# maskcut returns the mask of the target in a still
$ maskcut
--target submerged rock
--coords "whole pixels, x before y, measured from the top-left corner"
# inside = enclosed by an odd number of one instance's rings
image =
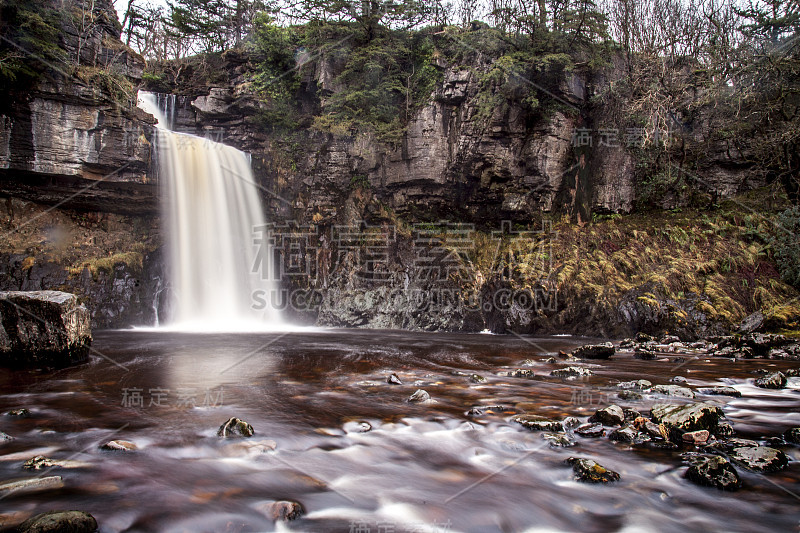
[[[391,373],[388,377],[386,381],[390,384],[396,385],[400,385],[403,383],[395,373]]]
[[[609,406],[598,410],[589,418],[589,422],[597,422],[608,426],[621,425],[625,419],[624,410],[620,407],[613,404]]]
[[[706,403],[683,404],[656,404],[651,407],[651,414],[655,422],[664,424],[667,428],[680,434],[686,432],[706,429],[710,431],[714,430],[723,414],[721,409],[714,405]]]
[[[551,371],[550,376],[555,377],[578,377],[589,376],[593,375],[593,372],[587,368],[578,366],[570,366],[562,368]]]
[[[775,372],[755,380],[755,386],[767,389],[782,389],[786,387],[787,383],[787,377],[781,372]]]
[[[98,527],[97,521],[91,514],[80,511],[51,511],[34,516],[27,520],[20,525],[18,529],[19,533],[92,533],[97,531]]]
[[[62,476],[49,476],[47,477],[38,477],[0,482],[0,498],[16,494],[58,489],[63,487]]]
[[[79,304],[77,296],[65,292],[55,291],[13,291],[0,293],[0,365],[16,367],[38,366],[42,365],[60,367],[84,361],[88,354],[91,342],[90,314],[86,307]]]
[[[573,466],[574,477],[576,481],[591,483],[607,483],[617,481],[621,478],[619,474],[602,466],[593,460],[582,458],[570,457],[566,462]]]
[[[471,374],[469,378],[471,382],[479,384],[480,383],[485,383],[488,381],[485,377],[478,374]]]
[[[104,450],[115,451],[134,451],[138,449],[137,445],[131,442],[123,440],[112,440],[102,445],[100,448]]]
[[[9,441],[14,440],[14,437],[13,437],[9,435],[4,432],[0,431],[0,443],[6,442]]]
[[[741,392],[734,388],[729,386],[713,386],[715,387],[710,387],[698,389],[699,393],[707,395],[719,395],[737,397],[741,397]]]
[[[24,408],[19,408],[21,409],[15,409],[7,412],[6,415],[8,416],[22,418],[28,418],[30,417],[30,413],[28,409]]]
[[[652,387],[649,392],[668,396],[688,398],[694,398],[695,394],[691,389],[677,385],[657,385]]]
[[[615,349],[612,343],[608,342],[607,343],[594,345],[585,345],[580,347],[573,351],[571,355],[574,357],[584,359],[607,359],[615,354]]]
[[[234,436],[251,437],[255,433],[253,428],[249,423],[235,417],[232,417],[223,424],[218,429],[217,435],[221,437],[229,437]]]
[[[734,491],[741,487],[741,481],[734,467],[725,458],[718,456],[710,456],[706,457],[701,457],[694,461],[686,472],[685,477],[690,481],[698,485],[715,487],[721,490],[725,490]]]
[[[741,463],[749,469],[759,472],[775,472],[786,468],[788,461],[787,456],[781,451],[773,448],[762,446],[756,447],[739,447],[735,448],[730,452],[730,456],[733,461]]]
[[[562,422],[553,420],[538,415],[522,414],[512,418],[513,421],[532,431],[562,432],[564,428]]]
[[[534,371],[529,369],[517,369],[508,373],[508,377],[523,378],[530,378],[535,376]]]

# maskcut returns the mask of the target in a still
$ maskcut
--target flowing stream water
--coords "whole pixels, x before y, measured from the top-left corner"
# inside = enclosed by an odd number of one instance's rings
[[[639,360],[626,353],[589,366],[595,375],[570,381],[546,376],[566,363],[546,359],[589,340],[388,331],[326,330],[285,333],[201,334],[157,331],[98,331],[94,345],[99,354],[87,364],[54,372],[0,370],[0,412],[23,407],[31,410],[28,418],[0,416],[0,429],[16,438],[0,444],[0,478],[62,475],[64,488],[0,497],[0,520],[7,524],[49,509],[80,509],[93,513],[104,531],[234,532],[291,531],[335,532],[652,531],[797,531],[800,522],[798,447],[783,447],[793,461],[783,472],[761,475],[739,469],[745,486],[735,494],[697,486],[684,479],[680,451],[659,450],[576,436],[576,446],[551,449],[541,435],[511,421],[512,414],[524,411],[559,418],[572,414],[583,421],[597,409],[613,402],[645,412],[654,402],[690,400],[651,395],[635,401],[618,400],[615,383],[639,378],[666,385],[675,374],[685,376],[691,389],[718,383],[737,388],[743,397],[697,396],[720,406],[740,437],[762,439],[800,425],[800,381],[792,377],[786,390],[764,390],[753,386],[754,370],[796,368],[797,362],[753,360],[735,362],[718,358]],[[622,474],[619,482],[607,485],[578,484],[564,460],[571,456],[589,457]],[[275,523],[263,513],[268,501],[289,499],[301,502],[306,512],[298,521]],[[217,428],[232,415],[246,420],[256,429],[253,438],[217,438]],[[80,462],[80,467],[25,472],[22,463],[37,454]],[[131,440],[140,448],[134,452],[104,452],[98,446],[111,439]],[[418,388],[428,391],[437,403],[416,406],[405,401]],[[501,375],[512,368],[530,368],[537,376],[529,379]],[[403,381],[399,386],[385,382],[392,371]],[[490,407],[481,414],[467,414],[474,406]],[[473,383],[469,374],[485,376],[486,383]]]

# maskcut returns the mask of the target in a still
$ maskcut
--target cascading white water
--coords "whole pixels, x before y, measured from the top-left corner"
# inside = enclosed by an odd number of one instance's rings
[[[171,290],[174,296],[173,316],[169,327],[188,330],[217,331],[272,329],[281,325],[281,318],[275,306],[277,298],[269,244],[258,239],[267,223],[247,154],[232,147],[192,135],[170,131],[167,126],[170,122],[153,94],[140,92],[139,107],[157,118],[158,171],[164,200],[162,210],[168,242]]]

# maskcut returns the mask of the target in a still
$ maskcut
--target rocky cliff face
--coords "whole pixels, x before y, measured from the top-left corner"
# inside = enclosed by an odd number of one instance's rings
[[[517,103],[482,110],[480,99],[480,66],[439,64],[441,79],[426,102],[414,112],[401,139],[383,143],[370,134],[336,135],[309,128],[276,134],[258,117],[266,104],[252,92],[250,59],[239,52],[226,52],[215,66],[214,83],[190,83],[191,63],[158,87],[173,91],[160,97],[173,129],[209,137],[249,152],[271,222],[287,295],[303,295],[302,302],[292,301],[287,312],[297,319],[322,325],[466,331],[563,332],[617,336],[643,329],[671,328],[672,315],[641,308],[639,294],[659,293],[658,288],[632,287],[612,305],[576,288],[556,295],[561,265],[533,266],[532,251],[511,250],[509,242],[554,245],[547,221],[563,219],[584,223],[595,213],[629,213],[637,203],[637,161],[621,130],[613,143],[600,134],[614,123],[615,109],[601,98],[615,77],[615,66],[596,73],[580,67],[551,80],[539,96],[549,103],[534,112]],[[151,323],[168,313],[156,212],[158,208],[152,119],[97,80],[110,71],[138,84],[143,62],[116,39],[118,30],[109,17],[85,42],[65,28],[64,47],[80,57],[86,84],[78,74],[51,73],[11,106],[0,107],[0,191],[9,196],[62,206],[81,237],[72,242],[82,251],[70,256],[30,243],[49,242],[46,225],[2,251],[6,274],[0,278],[0,289],[20,290],[57,288],[79,292],[89,303],[95,328]],[[704,174],[707,186],[723,197],[761,184],[738,155],[721,145],[709,145]],[[323,57],[302,65],[298,106],[313,110],[322,96],[346,89],[335,84],[340,65]],[[688,326],[685,335],[719,329],[694,311],[698,298],[673,301],[663,294],[664,309],[682,309],[702,326]],[[103,214],[106,221],[76,222],[80,210]],[[708,133],[700,114],[692,134],[701,138]],[[682,198],[664,199],[665,208],[679,205]],[[122,239],[126,223],[139,229]],[[545,249],[535,257],[553,258]],[[11,213],[6,222],[15,228]],[[126,255],[135,243],[135,255]]]
[[[11,87],[0,105],[0,192],[45,203],[55,203],[81,209],[139,214],[153,212],[156,194],[148,175],[151,157],[152,118],[136,110],[136,85],[141,81],[144,59],[118,41],[120,29],[111,1],[101,0],[90,4],[94,8],[86,15],[91,25],[80,28],[72,17],[73,11],[85,8],[76,2],[63,4],[59,47],[63,49],[67,59],[60,63],[48,63],[32,86]]]

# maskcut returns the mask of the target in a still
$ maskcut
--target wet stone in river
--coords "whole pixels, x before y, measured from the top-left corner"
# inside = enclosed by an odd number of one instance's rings
[[[786,387],[787,383],[787,377],[781,372],[775,372],[755,380],[755,386],[766,389],[782,389]]]
[[[562,422],[546,418],[538,415],[522,414],[512,418],[513,421],[532,431],[541,431],[558,432],[563,431],[563,427]]]
[[[596,438],[601,437],[605,435],[605,430],[602,424],[598,423],[588,423],[582,425],[575,429],[575,433],[583,437],[592,438]]]
[[[589,483],[607,483],[617,481],[621,478],[619,474],[602,466],[593,460],[584,458],[569,457],[567,463],[573,465],[574,480]]]
[[[649,392],[668,396],[688,398],[694,398],[695,394],[691,389],[677,385],[657,385],[652,387]]]
[[[762,446],[757,447],[742,447],[734,448],[730,453],[730,457],[734,462],[742,464],[752,470],[759,472],[775,472],[786,468],[788,461],[788,457],[781,451],[770,447]]]
[[[254,430],[250,424],[236,417],[232,417],[220,426],[216,434],[221,437],[232,437],[234,436],[249,437],[253,436]]]
[[[591,422],[597,422],[608,426],[621,425],[625,419],[625,415],[623,409],[616,405],[612,404],[610,406],[597,410],[593,416],[588,420]]]
[[[123,440],[114,440],[107,442],[100,447],[104,450],[115,451],[134,451],[138,449],[137,445],[131,442]]]
[[[723,490],[735,491],[741,487],[741,481],[735,469],[731,463],[724,458],[719,456],[709,456],[705,457],[700,457],[693,462],[686,472],[685,477],[692,482],[699,485],[713,487]]]

